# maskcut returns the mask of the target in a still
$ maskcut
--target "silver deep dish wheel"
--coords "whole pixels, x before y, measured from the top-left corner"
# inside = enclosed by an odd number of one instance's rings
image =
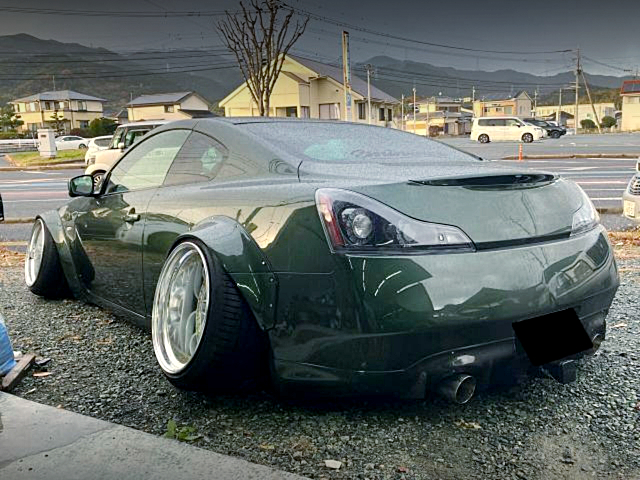
[[[37,219],[34,225],[30,241],[27,250],[25,262],[25,282],[30,288],[36,281],[42,265],[45,241],[45,228],[41,219]]]
[[[201,342],[206,325],[210,302],[209,273],[205,256],[196,243],[184,242],[175,248],[166,260],[160,275],[155,294],[152,318],[152,337],[155,354],[162,369],[169,374],[176,374],[184,370],[194,357]]]

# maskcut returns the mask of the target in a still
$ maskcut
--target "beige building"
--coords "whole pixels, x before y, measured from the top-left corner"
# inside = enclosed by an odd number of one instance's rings
[[[209,117],[213,116],[209,109],[209,104],[205,99],[195,92],[189,91],[187,92],[181,92],[145,95],[139,96],[127,104],[128,118],[129,122],[139,121],[160,120],[177,120],[195,118]]]
[[[62,130],[66,133],[75,128],[87,128],[91,120],[103,117],[103,105],[106,100],[69,90],[44,92],[14,100],[9,104],[12,104],[17,117],[24,122],[18,129],[22,131],[34,131],[40,128],[48,127],[55,128],[55,117],[59,120]]]
[[[594,105],[599,121],[602,122],[603,117],[608,116],[615,117],[616,108],[613,102],[606,102],[604,103],[595,103]],[[559,106],[538,106],[535,110],[535,116],[543,119],[555,121]],[[588,119],[596,123],[596,121],[591,104],[578,104],[578,127],[582,120]],[[561,106],[561,112],[565,112],[561,117],[562,119],[566,118],[566,123],[568,127],[574,128],[575,108],[575,104],[566,104]]]
[[[333,119],[345,119],[344,91],[342,80],[342,68],[295,56],[287,55],[281,73],[276,82],[270,98],[270,116],[286,117]],[[377,125],[394,126],[393,113],[393,106],[400,102],[393,97],[371,85],[371,115],[369,115],[367,100],[367,82],[352,75],[352,118],[353,122],[369,123]],[[245,82],[238,87],[220,102],[219,106],[225,109],[225,116],[258,116],[259,112]]]
[[[622,104],[622,108],[621,131],[635,131],[640,130],[640,80],[628,80],[623,82],[621,90]]]
[[[527,117],[531,116],[532,110],[532,99],[526,91],[522,90],[514,95],[507,95],[497,94],[485,95],[474,101],[473,108],[474,116],[477,117],[487,116],[494,117],[508,116]]]
[[[462,103],[449,97],[436,96],[423,99],[416,103],[416,120],[414,129],[413,115],[410,114],[405,117],[405,123],[404,127],[406,131],[414,132],[419,135],[428,135],[433,136],[437,134],[460,135],[470,132],[471,126],[471,114],[462,111]]]

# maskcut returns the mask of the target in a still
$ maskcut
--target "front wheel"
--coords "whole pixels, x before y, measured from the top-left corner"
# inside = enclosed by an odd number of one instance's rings
[[[530,133],[524,133],[522,136],[522,141],[525,143],[529,143],[533,142],[533,135]]]
[[[104,171],[99,170],[92,173],[93,181],[94,192],[98,192],[100,189],[101,184],[104,177],[105,173]]]
[[[43,220],[39,218],[34,222],[25,260],[25,282],[30,291],[35,294],[47,298],[60,298],[68,295],[69,288],[61,266],[57,250],[52,237]]]
[[[478,141],[481,143],[489,143],[490,140],[488,135],[484,134],[482,134],[478,137]]]
[[[551,132],[551,137],[555,139],[556,139],[560,138],[561,134],[560,132],[556,130]]]
[[[155,355],[163,372],[170,382],[178,387],[190,390],[201,390],[218,392],[243,390],[260,384],[267,374],[268,362],[268,342],[266,333],[261,330],[233,281],[222,268],[219,262],[199,240],[190,239],[177,245],[169,255],[163,267],[156,287],[152,315],[152,338]]]

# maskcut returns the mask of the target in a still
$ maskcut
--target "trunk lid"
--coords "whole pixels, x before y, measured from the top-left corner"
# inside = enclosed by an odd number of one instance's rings
[[[546,172],[508,168],[484,162],[473,162],[401,166],[397,165],[341,165],[335,177],[331,175],[320,175],[321,165],[314,163],[300,166],[300,179],[319,186],[329,186],[351,190],[371,197],[409,216],[420,220],[457,226],[467,234],[479,249],[518,245],[535,241],[548,241],[569,237],[574,213],[582,205],[582,197],[576,184]]]

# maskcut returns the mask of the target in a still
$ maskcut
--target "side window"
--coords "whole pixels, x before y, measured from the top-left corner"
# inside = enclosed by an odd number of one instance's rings
[[[197,132],[192,132],[173,162],[164,181],[164,185],[174,185],[197,182],[208,181],[216,177],[228,155],[227,149],[222,145],[212,138]]]
[[[148,133],[150,129],[132,129],[127,132],[125,138],[124,142],[125,144],[125,148],[127,148],[138,141],[143,136]]]
[[[161,185],[175,157],[189,135],[190,130],[168,130],[146,139],[138,144],[124,155],[120,161],[114,166],[111,172],[105,192],[108,193],[137,190],[156,187]]]

